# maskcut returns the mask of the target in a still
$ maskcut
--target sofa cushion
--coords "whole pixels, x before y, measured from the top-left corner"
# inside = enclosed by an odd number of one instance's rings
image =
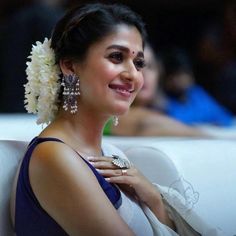
[[[16,170],[22,157],[23,157],[25,151],[28,143],[27,142],[10,140],[0,140],[0,235],[6,236],[15,235],[10,221],[10,198],[13,182],[16,172]]]
[[[127,156],[132,163],[152,182],[157,183],[164,186],[170,187],[170,186],[174,188],[182,194],[183,190],[183,187],[180,175],[172,161],[166,154],[154,147],[142,146],[130,146],[132,147],[125,148],[124,151]]]

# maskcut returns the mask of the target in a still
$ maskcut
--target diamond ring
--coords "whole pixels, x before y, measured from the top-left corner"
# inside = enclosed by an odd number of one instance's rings
[[[129,169],[131,166],[128,160],[125,159],[120,157],[117,155],[112,155],[113,160],[112,161],[113,164],[121,169]]]

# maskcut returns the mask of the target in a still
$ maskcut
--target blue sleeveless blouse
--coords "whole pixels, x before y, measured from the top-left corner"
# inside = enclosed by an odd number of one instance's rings
[[[38,144],[43,142],[50,141],[62,142],[61,140],[54,138],[45,138],[35,137],[30,143],[24,157],[21,165],[19,174],[18,179],[16,191],[15,214],[15,230],[17,236],[61,236],[68,235],[62,228],[41,206],[32,190],[30,183],[29,176],[29,164],[32,153],[34,149]],[[105,193],[108,198],[117,210],[120,206],[122,201],[121,194],[118,188],[114,185],[107,182],[97,171],[90,163],[77,153],[84,161],[90,168],[93,172],[97,179],[99,184]]]

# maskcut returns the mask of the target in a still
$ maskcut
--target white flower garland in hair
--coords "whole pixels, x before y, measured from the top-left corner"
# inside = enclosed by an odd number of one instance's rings
[[[35,46],[33,45],[31,53],[29,57],[32,61],[27,62],[27,67],[26,71],[27,77],[28,82],[24,85],[25,89],[25,107],[28,113],[38,114],[37,124],[50,123],[54,119],[56,114],[58,110],[58,98],[60,87],[59,78],[60,70],[59,66],[55,62],[55,54],[52,48],[50,47],[51,43],[50,39],[45,38],[44,42],[42,43],[38,41]]]

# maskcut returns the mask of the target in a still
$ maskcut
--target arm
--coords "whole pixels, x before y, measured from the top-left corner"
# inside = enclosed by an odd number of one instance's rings
[[[56,222],[70,235],[133,235],[132,231],[119,215],[108,199],[98,183],[96,178],[90,169],[85,163],[75,152],[65,145],[61,143],[46,142],[39,145],[37,147],[33,153],[29,168],[29,173],[31,185],[34,192],[41,205]]]
[[[131,136],[180,136],[201,137],[209,137],[211,136],[198,129],[193,127],[188,126],[171,118],[167,116],[154,111],[151,111],[145,108],[133,108],[124,116],[120,117],[119,124],[118,126],[112,126],[112,131],[111,129],[112,134],[118,135]]]
[[[179,136],[198,137],[209,137],[211,136],[205,133],[201,130],[197,128],[186,125],[168,116],[155,112],[146,110],[146,119],[142,119],[140,122],[140,126],[139,131],[143,136],[151,136],[155,135],[162,136]]]
[[[146,204],[159,220],[164,224],[168,226],[173,229],[175,229],[175,226],[173,222],[169,217],[163,203],[162,198],[156,187],[152,183],[148,181],[146,177],[142,175],[140,171],[133,166],[125,171],[118,168],[111,163],[112,158],[108,157],[91,157],[90,160],[94,166],[109,182],[118,184],[122,190],[129,194],[133,198],[137,200],[142,203]]]

